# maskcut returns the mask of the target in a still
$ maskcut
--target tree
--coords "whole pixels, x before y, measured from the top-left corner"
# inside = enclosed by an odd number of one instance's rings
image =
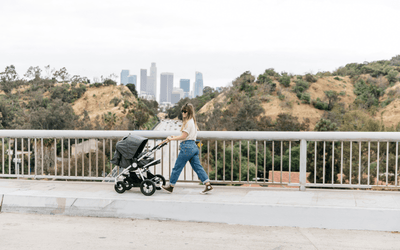
[[[243,105],[239,110],[239,111],[234,119],[234,122],[236,126],[235,130],[238,131],[253,131],[258,130],[257,121],[256,117],[260,115],[260,114],[264,112],[264,109],[260,106],[261,102],[257,99],[248,97],[243,100]]]
[[[68,103],[64,103],[61,99],[54,99],[45,107],[39,107],[35,109],[30,109],[28,116],[28,123],[24,125],[25,128],[38,129],[53,130],[74,129],[75,125],[78,120],[78,116],[75,115],[73,109]]]
[[[307,170],[310,174],[308,177],[308,181],[312,183],[316,182],[317,183],[332,183],[333,178],[333,183],[337,183],[338,178],[337,175],[340,171],[340,142],[334,142],[335,146],[333,162],[333,176],[332,173],[332,142],[323,142],[308,142],[307,159]],[[337,123],[333,123],[329,120],[321,118],[317,123],[313,131],[338,131]],[[315,152],[315,144],[317,150]],[[316,158],[316,166],[314,165]],[[325,165],[323,164],[325,159]]]
[[[5,71],[0,73],[0,79],[5,82],[10,82],[18,80],[18,75],[17,73],[14,65],[10,65],[5,68]]]
[[[32,78],[36,80],[39,80],[41,77],[41,73],[42,71],[39,66],[34,67],[30,66],[26,73],[23,75],[28,78]]]
[[[130,83],[126,85],[133,95],[137,98],[138,98],[138,93],[137,93],[135,84],[132,84]]]
[[[280,113],[277,118],[274,127],[275,127],[274,131],[307,131],[309,127],[309,122],[310,122],[308,118],[306,119],[301,123],[298,121],[298,117],[292,115],[287,113]]]
[[[333,107],[338,100],[340,100],[339,95],[340,94],[335,91],[330,90],[328,91],[324,91],[325,94],[328,99],[328,110],[332,110]]]
[[[54,72],[53,77],[54,75],[55,79],[61,79],[62,82],[66,82],[68,81],[70,76],[65,67],[64,67],[59,70]]]

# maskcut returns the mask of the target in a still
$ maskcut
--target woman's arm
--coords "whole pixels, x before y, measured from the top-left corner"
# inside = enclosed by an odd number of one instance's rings
[[[168,143],[169,141],[176,140],[183,140],[187,138],[188,134],[187,132],[183,131],[181,135],[179,136],[170,136],[165,140],[161,143],[167,142],[165,143]]]
[[[170,138],[169,139],[170,141],[173,140],[183,140],[187,138],[188,134],[187,132],[183,131],[181,135],[179,136],[171,136],[166,139]]]

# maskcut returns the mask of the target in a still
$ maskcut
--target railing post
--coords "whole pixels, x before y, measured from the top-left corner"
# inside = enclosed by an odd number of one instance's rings
[[[300,178],[299,182],[300,186],[299,190],[301,191],[305,191],[306,190],[305,186],[306,182],[306,175],[307,151],[307,143],[305,139],[301,139],[300,144]]]

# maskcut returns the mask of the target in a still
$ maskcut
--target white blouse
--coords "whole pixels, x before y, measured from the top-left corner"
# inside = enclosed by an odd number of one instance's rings
[[[195,124],[193,118],[186,123],[186,125],[183,130],[184,132],[188,133],[188,135],[185,140],[196,140],[197,136],[197,129]]]

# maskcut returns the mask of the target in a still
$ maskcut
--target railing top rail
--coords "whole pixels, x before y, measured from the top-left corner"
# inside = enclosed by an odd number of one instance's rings
[[[281,140],[288,141],[298,141],[304,139],[308,141],[393,141],[400,141],[400,132],[286,132],[264,131],[251,131],[247,132],[241,131],[198,131],[198,139],[205,140],[256,140],[277,141]],[[87,138],[96,138],[119,139],[129,134],[136,134],[151,139],[160,139],[165,138],[170,135],[179,135],[181,131],[156,131],[146,130],[136,131],[120,130],[116,131],[104,130],[0,130],[0,138]]]

